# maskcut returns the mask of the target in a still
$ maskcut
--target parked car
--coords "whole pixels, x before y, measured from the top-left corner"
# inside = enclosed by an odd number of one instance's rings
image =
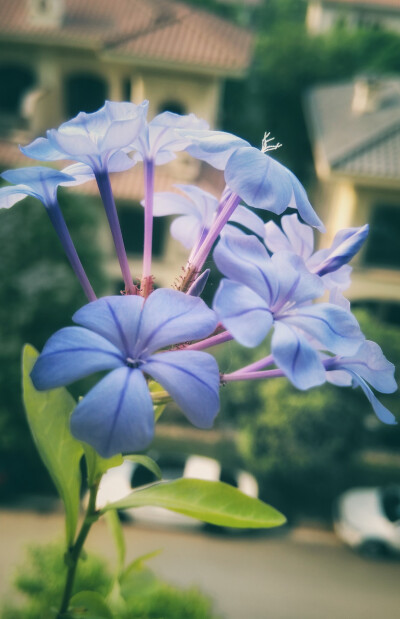
[[[340,496],[336,502],[334,514],[334,525],[336,533],[346,544],[368,556],[375,557],[389,552],[400,553],[400,486],[390,486],[381,488],[357,488],[349,490]]]
[[[220,480],[230,484],[252,497],[258,497],[258,483],[252,475],[244,471],[232,471],[224,469],[218,461],[210,458],[194,455],[188,456],[163,456],[157,460],[163,474],[163,479],[171,480],[183,477],[216,481]],[[116,501],[131,493],[133,488],[157,481],[154,475],[144,467],[126,459],[121,466],[110,469],[102,478],[97,497],[97,507],[101,508],[106,504]],[[162,508],[149,506],[124,510],[122,514],[122,518],[154,525],[169,526],[178,526],[200,528],[205,524],[197,520]]]

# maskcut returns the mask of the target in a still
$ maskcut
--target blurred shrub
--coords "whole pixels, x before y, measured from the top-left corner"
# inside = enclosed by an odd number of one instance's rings
[[[365,447],[385,448],[400,445],[400,432],[397,426],[385,426],[377,420],[367,400],[360,389],[340,388],[328,384],[303,392],[296,390],[285,378],[266,381],[256,381],[229,383],[222,391],[222,409],[220,423],[237,423],[240,430],[240,447],[245,467],[256,475],[260,484],[261,496],[292,518],[302,514],[329,516],[332,498],[343,489],[357,483],[360,478],[360,466],[353,467],[353,460],[358,451]],[[382,347],[387,357],[399,367],[400,363],[400,328],[380,323],[364,310],[358,313],[363,330],[369,339],[375,339]],[[257,355],[254,351],[232,344],[223,352],[219,353],[220,371],[232,371],[265,355],[265,350]],[[400,405],[398,394],[378,397],[395,414],[400,415]]]
[[[114,609],[112,601],[108,603],[118,619],[217,619],[212,610],[212,603],[194,588],[182,591],[161,581],[147,568],[139,567],[130,573],[122,588],[122,593],[125,600],[125,608]],[[29,549],[28,560],[19,568],[15,581],[16,589],[25,596],[26,603],[21,606],[7,604],[3,607],[1,617],[5,619],[52,619],[55,615],[54,610],[59,606],[63,590],[65,577],[65,567],[63,563],[63,547],[52,544],[45,546],[36,546]],[[94,591],[105,597],[110,593],[113,585],[113,579],[105,562],[97,557],[88,555],[85,560],[79,561],[75,585],[74,593],[81,591]]]
[[[81,290],[42,205],[38,201],[28,198],[8,210],[3,209],[0,214],[0,245],[1,249],[0,272],[0,320],[2,327],[0,354],[0,391],[2,395],[0,406],[0,497],[12,491],[25,490],[46,490],[51,488],[49,479],[36,454],[25,419],[21,398],[20,358],[22,346],[28,342],[41,349],[49,336],[58,329],[71,323],[72,314],[87,301]],[[93,199],[62,194],[60,200],[71,234],[82,262],[96,292],[100,294],[105,286],[98,236],[100,220],[102,215],[101,205]]]

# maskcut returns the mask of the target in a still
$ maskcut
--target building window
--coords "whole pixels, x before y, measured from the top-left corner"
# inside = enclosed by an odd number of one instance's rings
[[[68,117],[72,117],[76,115],[81,111],[88,112],[93,112],[103,106],[107,96],[107,84],[103,79],[97,76],[89,74],[76,74],[68,77],[65,86],[65,112]]]
[[[364,262],[366,266],[394,269],[400,269],[400,245],[399,241],[400,235],[400,208],[390,205],[378,205],[374,208],[370,226],[370,231],[366,248]]]
[[[158,113],[161,113],[165,111],[173,112],[173,113],[182,115],[186,114],[186,109],[184,105],[178,101],[173,100],[169,100],[162,103],[159,107]]]
[[[144,210],[142,206],[129,204],[118,204],[118,213],[126,250],[128,254],[142,254],[144,241]],[[164,217],[156,217],[153,221],[153,257],[158,258],[163,255],[165,244],[165,239],[166,221]]]
[[[31,69],[17,65],[5,65],[0,67],[0,83],[4,85],[0,90],[0,114],[10,116],[19,117],[22,100],[27,91],[32,88],[36,81],[34,73]]]

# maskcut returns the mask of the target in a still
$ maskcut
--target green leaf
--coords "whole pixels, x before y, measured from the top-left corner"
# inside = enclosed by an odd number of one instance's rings
[[[144,455],[130,455],[125,457],[126,459],[139,464],[144,467],[150,471],[154,474],[156,478],[161,480],[162,476],[161,469],[155,461],[149,457]]]
[[[181,479],[157,483],[135,491],[123,499],[104,507],[102,511],[104,512],[110,509],[123,509],[144,506],[153,506],[162,507],[216,525],[241,528],[268,528],[284,524],[286,520],[284,516],[272,507],[254,498],[247,496],[240,491],[225,483],[193,479]]]
[[[111,468],[119,466],[123,463],[123,459],[121,453],[106,459],[101,457],[91,446],[86,443],[82,442],[82,446],[84,450],[87,467],[87,474],[88,486],[90,487],[94,484],[99,481],[103,474],[107,472]]]
[[[121,524],[116,510],[111,510],[106,513],[106,519],[117,550],[117,554],[118,574],[122,571],[124,566],[126,554],[126,546]]]
[[[151,559],[159,555],[164,549],[157,549],[157,550],[147,553],[138,557],[131,562],[125,569],[122,576],[125,577],[136,571],[143,569],[145,563]]]
[[[161,416],[165,408],[167,403],[172,400],[171,396],[167,393],[161,385],[155,381],[151,380],[148,384],[149,389],[153,399],[153,404],[155,421],[157,422]]]
[[[41,457],[64,503],[66,515],[66,534],[68,547],[73,543],[76,530],[79,512],[81,479],[80,462],[83,452],[82,444],[73,438],[69,429],[70,416],[75,406],[75,401],[66,389],[62,388],[41,392],[35,389],[30,378],[30,373],[39,354],[31,345],[25,345],[23,352],[23,398],[29,426],[35,443]]]
[[[82,616],[86,619],[113,619],[113,615],[105,601],[99,593],[91,591],[84,591],[76,594],[70,601],[70,608],[71,606],[73,616],[77,617]]]

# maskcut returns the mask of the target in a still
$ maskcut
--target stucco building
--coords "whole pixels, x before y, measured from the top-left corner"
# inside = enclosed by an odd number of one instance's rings
[[[325,32],[338,24],[342,24],[352,28],[368,27],[379,28],[400,32],[400,0],[308,0],[307,14],[306,18],[307,28],[310,33],[317,34]]]

